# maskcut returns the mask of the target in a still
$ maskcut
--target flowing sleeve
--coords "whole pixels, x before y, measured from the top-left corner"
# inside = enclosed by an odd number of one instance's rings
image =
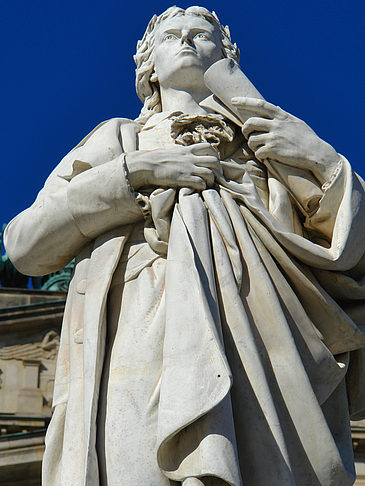
[[[133,122],[125,119],[112,119],[100,125],[63,159],[50,175],[32,206],[21,213],[8,224],[4,236],[4,241],[8,256],[21,273],[29,275],[41,275],[56,271],[64,266],[91,240],[110,229],[143,219],[143,214],[129,185],[124,164],[124,152],[121,134],[121,126],[127,124],[133,128]]]
[[[365,253],[365,201],[364,182],[352,169],[348,161],[343,156],[339,167],[331,181],[319,188],[320,192],[316,197],[316,203],[304,210],[305,204],[309,194],[306,186],[308,179],[303,178],[303,188],[301,193],[298,183],[296,194],[292,191],[291,181],[279,180],[269,175],[268,182],[269,200],[268,211],[262,210],[256,202],[250,197],[245,198],[250,208],[274,235],[279,242],[291,253],[302,262],[312,267],[332,271],[346,271],[356,266]]]

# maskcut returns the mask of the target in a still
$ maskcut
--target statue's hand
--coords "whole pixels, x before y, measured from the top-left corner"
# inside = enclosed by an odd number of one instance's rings
[[[242,128],[242,132],[248,142],[249,147],[253,150],[257,159],[263,162],[267,159],[275,160],[288,165],[310,170],[322,184],[330,179],[336,168],[340,158],[334,148],[318,137],[315,133],[305,122],[286,112],[279,107],[260,99],[240,97],[232,98],[232,103],[239,110],[246,114],[253,114],[244,124]]]
[[[144,150],[128,153],[126,156],[126,161],[129,173],[129,179],[132,186],[136,189],[149,185],[165,187],[188,187],[198,191],[202,190],[214,184],[215,173],[221,173],[220,161],[217,156],[217,151],[208,143],[200,143],[188,146],[184,146],[176,145],[166,149]]]

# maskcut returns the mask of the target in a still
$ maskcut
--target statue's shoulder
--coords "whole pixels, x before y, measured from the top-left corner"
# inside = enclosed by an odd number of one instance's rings
[[[133,120],[126,118],[122,118],[116,117],[102,122],[98,125],[87,135],[81,141],[73,150],[78,149],[83,146],[89,141],[98,141],[102,139],[106,140],[114,138],[120,139],[122,129],[124,128],[136,130],[139,130],[139,125]]]
[[[89,167],[93,167],[107,162],[118,156],[130,146],[124,142],[136,138],[135,134],[139,131],[138,124],[132,120],[125,118],[112,118],[101,123],[97,126],[75,147],[65,156],[52,174],[50,175],[49,180],[54,180],[54,174],[66,180],[71,180],[75,174]],[[75,170],[75,162],[79,166]],[[84,164],[82,169],[80,164]]]

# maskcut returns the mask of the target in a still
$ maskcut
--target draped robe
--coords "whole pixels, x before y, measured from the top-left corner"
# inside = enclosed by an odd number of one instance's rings
[[[161,473],[161,483],[138,479],[137,462],[120,453],[117,460],[125,463],[129,477],[108,477],[108,486],[147,484],[154,486],[198,476],[207,485],[303,485],[351,485],[355,479],[348,417],[362,418],[364,407],[362,360],[364,313],[364,186],[344,157],[334,178],[322,189],[309,173],[303,175],[302,194],[297,180],[279,180],[270,172],[262,183],[236,153],[225,159],[226,168],[215,187],[198,193],[186,188],[155,190],[149,197],[151,220],[143,232],[143,246],[151,251],[139,272],[124,281],[122,292],[157,261],[162,262],[163,306],[157,317],[164,330],[151,335],[150,347],[161,347],[159,379],[154,394],[153,420],[156,434],[153,446],[145,450],[146,462],[154,460]],[[133,122],[117,118],[100,126],[59,164],[33,205],[10,223],[6,233],[7,252],[21,271],[33,274],[47,273],[63,266],[71,257],[76,256],[76,266],[66,306],[56,378],[53,416],[47,435],[42,481],[48,486],[96,486],[100,484],[97,432],[104,395],[99,386],[105,382],[105,367],[112,286],[125,255],[135,243],[129,239],[137,225],[143,226],[143,217],[123,170],[123,153],[140,148],[152,149],[173,144],[163,125],[168,115],[160,114],[152,117],[142,130]],[[139,348],[129,322],[117,322],[124,327],[131,357]],[[120,437],[132,437],[133,423],[112,425],[122,430]],[[138,379],[138,373],[123,374],[126,386]],[[119,305],[118,317],[125,307],[137,305],[133,299]],[[118,454],[118,443],[110,449]]]

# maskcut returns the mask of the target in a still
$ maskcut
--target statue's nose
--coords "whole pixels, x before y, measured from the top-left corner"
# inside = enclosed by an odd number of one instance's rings
[[[181,44],[187,43],[189,46],[193,45],[192,39],[191,38],[188,32],[183,32],[181,38]]]

